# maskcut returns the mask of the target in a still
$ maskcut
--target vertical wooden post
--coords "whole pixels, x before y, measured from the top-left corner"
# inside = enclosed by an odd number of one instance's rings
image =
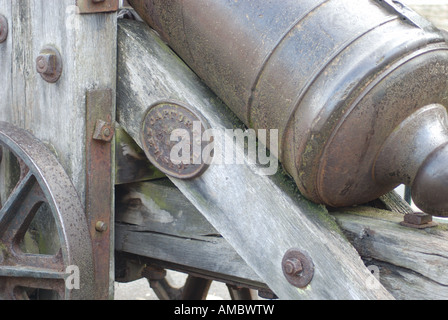
[[[7,18],[9,25],[9,34],[7,40],[0,44],[0,120],[10,122],[30,131],[52,149],[72,180],[83,203],[87,201],[86,188],[87,183],[86,160],[86,91],[94,89],[105,89],[113,91],[109,112],[113,120],[115,115],[116,60],[116,43],[117,31],[116,12],[88,14],[80,14],[75,0],[0,0],[0,13]],[[36,71],[36,59],[43,47],[50,45],[58,50],[62,59],[62,75],[56,83],[47,83]],[[113,176],[110,172],[107,183],[100,192],[110,194],[111,204],[109,227],[113,225]],[[96,289],[108,293],[100,297],[112,297],[113,281],[113,272],[107,272],[106,288]],[[108,264],[96,268],[113,270],[112,259],[113,252],[112,245],[113,232],[110,232]],[[111,158],[111,168],[115,166]],[[100,286],[104,286],[104,281],[100,281]]]

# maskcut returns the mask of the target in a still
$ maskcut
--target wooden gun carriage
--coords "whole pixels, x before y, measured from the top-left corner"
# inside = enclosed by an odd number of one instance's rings
[[[275,1],[191,1],[183,8],[178,1],[129,1],[134,9],[122,11],[118,0],[0,0],[0,299],[113,299],[114,283],[146,278],[161,299],[204,299],[212,280],[227,283],[233,299],[253,299],[255,290],[264,298],[298,299],[448,299],[448,233],[446,223],[415,211],[392,187],[412,179],[413,193],[427,212],[446,217],[446,173],[436,170],[431,188],[420,172],[445,165],[446,111],[448,104],[448,36],[404,5],[388,0],[361,0],[302,1],[303,8],[295,1],[285,1],[277,10]],[[362,131],[374,122],[370,111],[352,116],[364,121],[353,136],[364,138],[367,151],[373,131],[383,128],[386,149],[380,149],[375,173],[389,175],[388,183],[377,183],[382,177],[370,180],[371,174],[344,188],[352,171],[344,170],[344,163],[363,163],[365,153],[359,153],[353,139],[338,140],[339,132],[329,130],[322,122],[344,128],[333,116],[342,117],[349,123],[351,113],[339,105],[309,121],[310,139],[302,132],[289,130],[292,118],[279,107],[264,114],[266,108],[293,102],[297,97],[287,96],[302,85],[299,111],[325,98],[345,106],[356,90],[368,88],[374,81],[354,77],[366,59],[375,59],[369,78],[399,61],[406,66],[402,82],[396,74],[381,82],[375,100],[398,107],[373,129]],[[270,150],[283,164],[272,174],[259,174],[265,168],[249,161],[244,140],[230,140],[236,154],[246,160],[240,163],[182,165],[166,162],[170,135],[176,124],[189,132],[196,120],[204,129],[237,130],[280,128],[280,153]],[[313,53],[306,55],[312,79],[300,84],[292,51],[303,52],[292,41],[307,39],[305,31],[313,26]],[[167,268],[189,274],[183,289],[173,289],[165,278]],[[398,30],[393,40],[402,39],[393,55],[386,55],[392,44],[379,35]],[[332,83],[343,83],[341,74],[352,82],[336,95],[329,95]],[[362,32],[347,40],[335,35],[350,27]],[[269,33],[276,26],[281,37],[274,50],[267,47],[278,39]],[[308,141],[299,157],[292,142]],[[397,148],[411,159],[388,156]],[[375,40],[369,49],[362,41],[371,36]],[[321,150],[331,140],[338,148]],[[407,85],[406,96],[394,82]],[[377,48],[379,56],[362,55]],[[263,72],[254,69],[255,61],[263,65]],[[250,96],[248,105],[238,103]],[[275,72],[291,69],[288,75]],[[282,33],[280,19],[288,32]],[[410,125],[421,129],[406,131]]]

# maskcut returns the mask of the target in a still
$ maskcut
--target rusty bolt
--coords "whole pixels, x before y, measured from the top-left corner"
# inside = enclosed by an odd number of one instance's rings
[[[290,275],[297,275],[304,270],[302,264],[299,259],[295,258],[291,258],[286,261],[285,264],[284,269],[285,267],[285,272]]]
[[[114,135],[114,130],[111,124],[102,120],[97,120],[95,128],[93,135],[93,139],[101,141],[110,142],[112,139]]]
[[[36,62],[36,68],[39,73],[43,74],[50,75],[54,73],[56,69],[56,55],[52,53],[47,53],[49,54],[41,54],[37,57]]]
[[[414,228],[421,229],[431,227],[438,225],[434,222],[433,221],[432,216],[425,213],[420,212],[417,212],[413,213],[405,214],[404,219],[400,224],[404,226]]]
[[[6,41],[8,34],[8,22],[5,16],[1,15],[0,16],[0,43],[2,43],[5,41]]]
[[[419,225],[422,225],[428,223],[432,221],[432,216],[429,215],[424,213],[414,213],[410,214],[406,214],[404,218],[404,221],[408,223]]]
[[[96,231],[100,232],[104,232],[107,231],[108,228],[107,223],[106,223],[102,221],[97,221],[96,225],[95,226]]]
[[[314,275],[314,265],[312,260],[306,253],[294,248],[287,251],[283,258],[282,263],[282,267],[284,275],[289,283],[299,288],[303,288],[307,287],[310,283]]]
[[[54,83],[58,81],[62,73],[62,59],[59,53],[55,48],[51,47],[46,47],[41,51],[36,59],[36,68],[37,72],[41,75],[44,80],[50,83]]]

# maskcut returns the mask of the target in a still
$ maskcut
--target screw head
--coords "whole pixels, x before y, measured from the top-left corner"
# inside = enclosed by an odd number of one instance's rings
[[[314,265],[311,258],[305,253],[297,249],[294,248],[287,251],[282,261],[282,267],[284,275],[288,282],[296,287],[301,288],[307,287],[310,283],[314,275]]]
[[[0,16],[0,43],[2,43],[6,41],[8,34],[8,22],[5,16],[1,15]]]

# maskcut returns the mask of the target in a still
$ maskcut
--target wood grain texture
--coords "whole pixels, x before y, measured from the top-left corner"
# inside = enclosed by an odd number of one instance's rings
[[[181,266],[187,270],[194,270],[198,273],[202,272],[207,275],[212,275],[231,283],[241,283],[259,288],[266,288],[262,281],[209,222],[204,217],[167,178],[159,180],[117,186],[116,241],[116,250]]]
[[[76,0],[28,0],[18,1],[2,0],[0,4],[1,12],[7,17],[10,24],[10,31],[7,43],[0,44],[1,56],[0,64],[2,81],[0,107],[0,119],[12,123],[28,130],[51,147],[70,176],[82,198],[85,184],[85,166],[84,162],[85,142],[85,98],[87,89],[100,88],[109,88],[115,90],[116,78],[116,14],[81,15],[77,14]],[[63,72],[59,81],[54,84],[46,83],[36,71],[35,61],[41,49],[47,45],[52,45],[60,51],[63,61]]]
[[[334,220],[330,217],[324,207],[312,204],[301,196],[290,178],[280,171],[275,176],[261,176],[256,166],[245,163],[241,165],[212,165],[201,177],[186,181],[171,179],[176,186],[224,237],[235,250],[269,287],[282,299],[389,299],[393,297],[380,285],[374,288],[367,287],[366,283],[376,280],[364,265],[357,252],[344,237]],[[119,23],[117,104],[118,122],[140,145],[140,126],[149,106],[157,101],[171,99],[187,103],[200,111],[213,128],[233,128],[242,125],[235,117],[171,51],[145,24],[131,21],[123,21]],[[283,274],[281,264],[283,256],[291,248],[298,248],[311,256],[315,266],[314,278],[306,289],[298,289],[289,284]]]
[[[12,123],[31,132],[53,151],[73,182],[82,203],[86,201],[86,92],[90,89],[110,89],[115,93],[116,86],[116,42],[117,32],[116,13],[84,15],[80,15],[76,6],[76,0],[0,0],[0,11],[9,21],[9,36],[5,43],[0,44],[0,120]],[[57,83],[51,84],[44,81],[36,71],[36,59],[42,48],[49,45],[57,49],[61,53],[63,68],[62,75]],[[110,112],[115,116],[115,94]],[[112,278],[109,285],[112,291],[113,285]],[[113,190],[103,190],[102,192],[113,192]],[[109,260],[112,261],[113,249]]]
[[[403,219],[403,215],[388,211],[369,208],[358,207],[339,211],[332,214],[365,261],[370,265],[378,265],[380,282],[398,299],[448,299],[448,274],[445,269],[448,264],[448,224],[439,223],[439,226],[420,230],[404,227],[399,224]]]

